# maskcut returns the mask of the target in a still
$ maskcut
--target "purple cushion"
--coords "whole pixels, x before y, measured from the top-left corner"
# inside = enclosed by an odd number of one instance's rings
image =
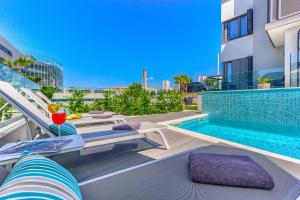
[[[247,156],[227,155],[204,153],[189,153],[189,173],[192,181],[201,183],[221,185],[254,188],[271,190],[274,186],[273,178],[257,163]]]
[[[139,123],[117,123],[119,124],[114,124],[112,128],[114,130],[137,130],[139,129],[141,124]]]
[[[103,114],[104,112],[105,111],[97,110],[92,110],[94,111],[90,111],[89,114]]]
[[[96,114],[92,116],[93,118],[98,119],[105,119],[110,118],[113,116],[109,114]]]

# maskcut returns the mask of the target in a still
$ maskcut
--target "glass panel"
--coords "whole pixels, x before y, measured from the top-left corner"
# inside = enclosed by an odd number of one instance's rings
[[[241,31],[241,36],[244,36],[248,34],[248,21],[247,16],[243,16],[242,18],[241,16],[241,26],[240,26],[241,28],[240,33]]]
[[[0,81],[3,81],[8,82],[13,86],[16,88],[20,88],[23,87],[33,89],[39,89],[39,85],[26,78],[8,67],[7,67],[4,65],[0,64]]]
[[[228,63],[227,65],[228,73],[227,71],[228,75],[228,82],[232,82],[232,63]]]
[[[239,37],[239,19],[236,19],[227,23],[228,35],[228,40],[231,40],[236,38]]]

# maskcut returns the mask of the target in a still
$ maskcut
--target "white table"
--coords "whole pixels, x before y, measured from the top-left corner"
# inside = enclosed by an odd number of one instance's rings
[[[40,155],[46,156],[50,156],[54,155],[61,154],[74,151],[83,149],[85,144],[85,143],[81,136],[79,135],[73,135],[71,136],[64,136],[60,138],[63,139],[72,139],[72,141],[63,146],[62,149],[57,152],[51,153],[46,153]],[[20,154],[3,154],[5,155],[0,155],[0,166],[3,165],[9,167],[8,165],[12,164],[18,161]],[[21,142],[9,143],[1,147],[0,150],[1,151],[11,147],[19,144],[23,142],[35,142],[33,141],[19,141]],[[41,139],[37,141],[49,141],[57,139],[58,138],[48,138],[46,139]]]

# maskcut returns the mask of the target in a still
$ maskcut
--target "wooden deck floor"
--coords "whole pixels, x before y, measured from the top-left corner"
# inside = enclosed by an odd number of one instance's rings
[[[73,173],[79,182],[85,181],[97,177],[134,166],[160,158],[181,152],[192,148],[210,145],[211,143],[200,139],[177,132],[166,129],[164,133],[171,149],[167,150],[161,147],[155,146],[146,142],[143,138],[137,138],[126,141],[121,141],[117,143],[98,146],[101,142],[88,143],[89,148],[81,152],[75,152],[53,157],[52,158]],[[150,121],[155,123],[199,114],[195,112],[182,112],[180,113],[174,113],[159,115],[148,116],[128,118],[127,121],[134,121],[138,122],[145,121]],[[281,160],[269,158],[274,162],[296,177],[300,178],[300,166]],[[160,138],[154,134],[149,137],[158,144],[162,144]],[[116,142],[118,139],[114,139],[110,142]]]

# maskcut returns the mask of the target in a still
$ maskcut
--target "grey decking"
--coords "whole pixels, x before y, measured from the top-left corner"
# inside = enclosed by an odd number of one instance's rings
[[[53,157],[53,159],[65,166],[68,169],[75,175],[79,182],[83,181],[130,167],[147,162],[152,160],[170,155],[199,146],[206,146],[210,144],[209,142],[180,133],[169,130],[164,130],[165,136],[172,149],[168,150],[157,148],[147,143],[141,139],[135,139],[124,142],[120,142],[115,145],[105,145],[100,147],[98,146],[99,142],[89,143],[90,148],[86,151],[94,153],[88,155],[82,156],[77,152],[62,155]],[[174,113],[158,115],[138,117],[128,118],[127,121],[148,121],[155,122],[166,121],[178,118],[186,117],[194,115],[199,113],[193,112],[182,112],[178,113]],[[296,164],[273,158],[268,158],[272,161],[284,169],[291,174],[300,179],[300,166]],[[160,138],[154,134],[150,134],[151,139],[161,144]]]

